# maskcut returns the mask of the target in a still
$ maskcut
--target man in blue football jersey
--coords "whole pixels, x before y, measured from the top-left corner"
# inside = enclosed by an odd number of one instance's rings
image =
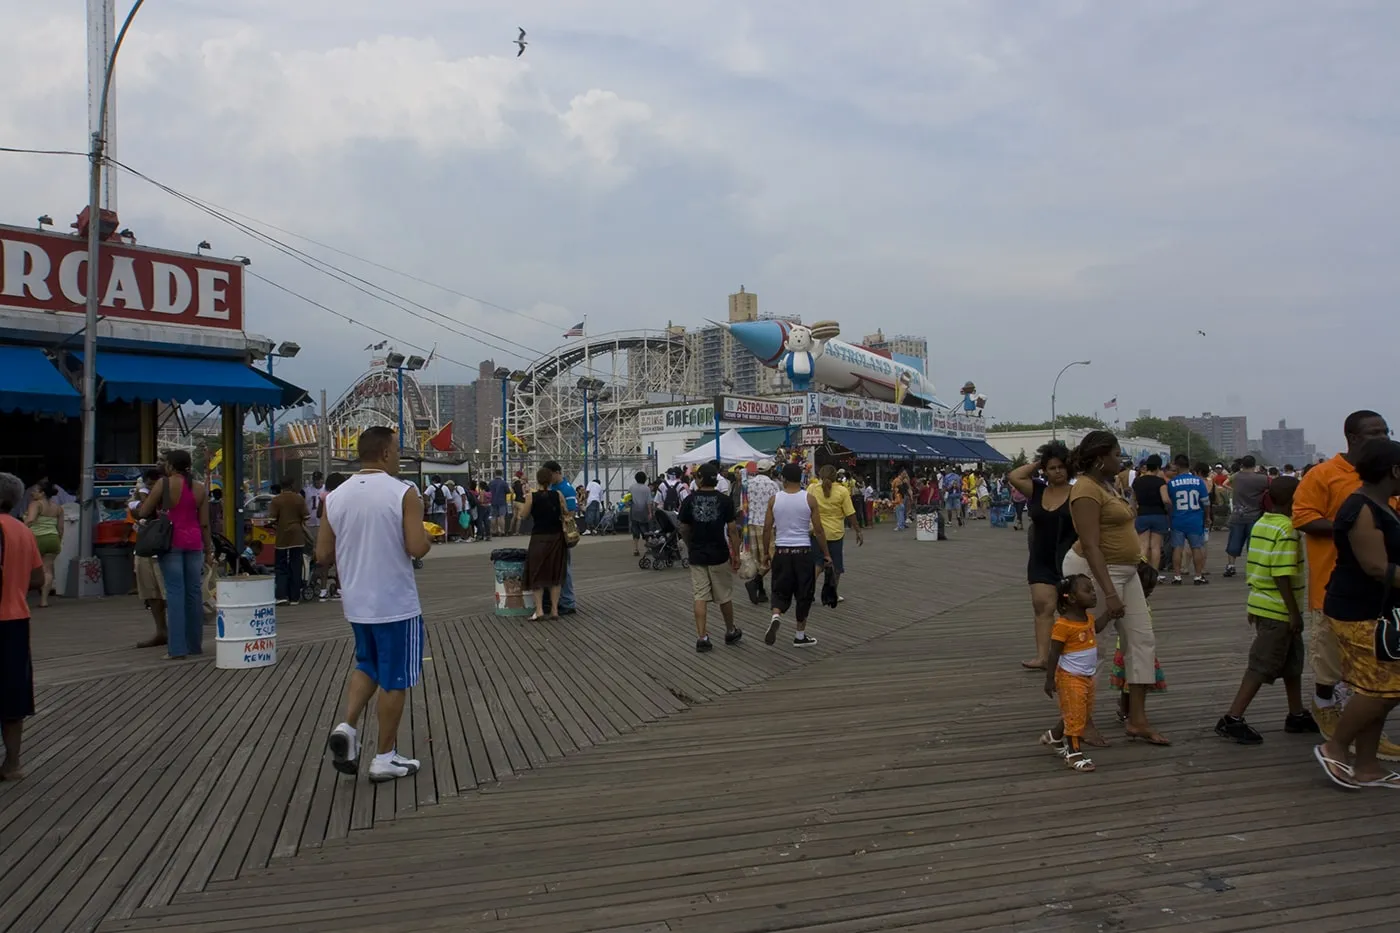
[[[1182,567],[1185,547],[1190,546],[1196,573],[1193,582],[1197,585],[1206,584],[1205,519],[1209,496],[1209,490],[1205,480],[1191,470],[1189,459],[1184,455],[1177,455],[1173,462],[1175,475],[1168,481],[1167,488],[1171,511],[1171,546],[1173,550],[1173,585],[1182,584]]]

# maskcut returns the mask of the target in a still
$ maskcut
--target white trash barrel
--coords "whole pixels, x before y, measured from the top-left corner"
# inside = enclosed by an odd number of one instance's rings
[[[276,660],[276,617],[275,578],[270,576],[242,576],[217,580],[216,667],[222,669],[249,669],[273,665]]]
[[[937,541],[937,527],[938,517],[935,511],[915,515],[916,535],[916,541]]]

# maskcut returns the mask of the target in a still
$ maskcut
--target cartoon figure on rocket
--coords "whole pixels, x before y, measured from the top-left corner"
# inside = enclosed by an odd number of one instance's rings
[[[809,390],[812,384],[816,361],[825,351],[825,342],[838,336],[840,332],[839,323],[831,321],[821,321],[809,326],[798,323],[789,324],[785,352],[781,365],[796,391],[804,392]]]

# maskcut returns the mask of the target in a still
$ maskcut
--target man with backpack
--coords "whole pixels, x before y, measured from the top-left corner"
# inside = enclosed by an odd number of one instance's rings
[[[427,521],[436,524],[448,531],[447,502],[450,494],[440,475],[432,475],[430,484],[427,488],[425,498],[427,502]]]
[[[658,497],[662,509],[678,514],[688,490],[681,478],[679,469],[673,467],[668,472],[666,477],[662,482]]]

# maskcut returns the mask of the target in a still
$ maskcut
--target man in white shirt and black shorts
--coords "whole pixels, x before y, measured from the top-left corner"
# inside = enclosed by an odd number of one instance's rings
[[[377,783],[415,775],[420,762],[397,755],[396,738],[408,691],[421,677],[425,632],[412,562],[428,554],[430,542],[423,525],[424,503],[415,486],[398,479],[399,455],[394,430],[374,426],[360,433],[357,450],[363,468],[326,496],[324,519],[317,542],[317,560],[324,566],[336,565],[345,613],[355,635],[355,666],[349,675],[344,719],[331,732],[328,743],[337,772],[355,775],[360,761],[356,723],[378,690],[379,735],[377,752],[369,768],[369,780]]]

